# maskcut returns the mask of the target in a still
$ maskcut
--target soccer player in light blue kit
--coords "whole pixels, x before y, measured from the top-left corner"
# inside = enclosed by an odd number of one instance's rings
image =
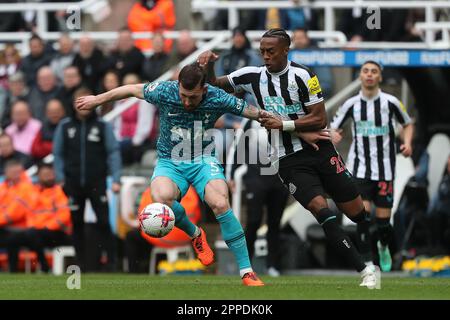
[[[183,68],[177,81],[165,81],[123,86],[96,96],[87,96],[79,98],[76,102],[77,109],[92,109],[109,101],[118,100],[133,96],[148,101],[159,108],[160,120],[160,134],[157,145],[159,159],[151,181],[152,200],[169,205],[175,213],[175,225],[189,235],[198,258],[205,266],[214,262],[214,255],[206,240],[205,232],[190,221],[179,201],[185,194],[190,184],[194,186],[202,200],[208,204],[218,220],[224,240],[236,258],[243,284],[247,286],[260,286],[264,285],[253,271],[249,258],[243,229],[230,207],[228,196],[228,189],[221,164],[212,154],[206,154],[212,139],[204,141],[204,131],[213,128],[217,119],[225,113],[231,113],[256,120],[258,119],[260,110],[218,88],[205,84],[206,74],[196,62]],[[320,133],[302,133],[302,138],[313,145],[318,139],[329,139]]]

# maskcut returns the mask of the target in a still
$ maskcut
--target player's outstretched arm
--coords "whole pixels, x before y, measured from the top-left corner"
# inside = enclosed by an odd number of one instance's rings
[[[256,120],[259,121],[261,112],[262,111],[261,109],[257,107],[252,105],[248,105],[242,112],[241,116],[252,120]]]
[[[197,61],[201,67],[205,69],[207,76],[207,82],[214,86],[216,86],[228,92],[234,92],[234,89],[230,83],[227,76],[216,77],[214,68],[214,64],[219,58],[220,56],[209,50],[200,54]]]
[[[144,99],[143,90],[145,84],[136,84],[132,85],[127,85],[116,88],[104,93],[98,95],[94,95],[84,96],[77,99],[75,103],[76,108],[80,110],[89,110],[93,109],[102,104],[112,101],[120,100],[125,98],[134,97],[141,99]]]

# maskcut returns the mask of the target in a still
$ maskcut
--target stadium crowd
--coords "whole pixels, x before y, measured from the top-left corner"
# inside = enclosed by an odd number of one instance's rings
[[[26,247],[36,253],[42,271],[49,271],[49,265],[45,255],[46,248],[70,244],[75,245],[79,261],[88,271],[113,270],[118,266],[114,259],[119,249],[114,245],[109,227],[106,194],[106,177],[109,172],[113,177],[113,192],[120,192],[120,174],[122,167],[140,163],[146,151],[155,149],[159,125],[157,108],[144,101],[137,101],[109,125],[100,118],[112,110],[128,103],[128,99],[104,105],[91,114],[80,115],[74,107],[74,99],[81,95],[102,93],[122,85],[153,81],[168,70],[176,68],[177,64],[197,49],[197,43],[188,30],[182,30],[176,42],[164,38],[163,31],[175,29],[176,18],[173,0],[136,1],[128,15],[127,25],[119,29],[117,40],[111,49],[85,35],[75,42],[67,32],[54,42],[45,41],[35,32],[29,39],[29,54],[23,57],[13,43],[6,43],[0,53],[0,175],[4,176],[0,189],[0,251],[9,256],[9,271],[14,272],[18,270],[19,249]],[[278,9],[272,8],[267,10],[244,10],[240,12],[240,26],[233,29],[232,46],[221,54],[221,58],[216,64],[216,75],[225,75],[245,66],[262,65],[258,51],[253,50],[246,35],[246,30],[263,30],[279,26],[293,32],[293,49],[314,48],[318,45],[307,36],[307,30],[320,30],[321,16],[310,8]],[[342,10],[338,25],[351,41],[420,41],[422,35],[414,27],[414,22],[423,19],[424,10],[382,10],[381,20],[394,21],[388,30],[368,33],[364,25],[364,12],[353,10]],[[450,158],[437,194],[433,196],[429,206],[423,206],[431,246],[442,248],[436,254],[450,253],[450,215],[449,192]],[[136,272],[145,270],[138,264],[149,259],[141,253],[151,249],[152,244],[143,242],[135,229],[127,235],[124,247],[125,255],[130,255],[129,271]],[[280,237],[278,227],[281,209],[268,207],[270,226],[270,260],[268,264],[275,276],[282,266],[276,264],[279,248],[274,248]],[[0,15],[0,31],[35,31],[35,19],[3,11]],[[411,217],[412,198],[405,196],[399,207],[394,226],[395,232],[403,234]],[[214,12],[204,12],[203,25],[205,29],[228,30],[226,10]],[[330,67],[313,68],[319,79],[326,99],[334,94],[334,78]],[[247,200],[249,206],[264,195],[260,178],[247,176],[245,181]],[[253,246],[262,217],[252,210],[248,210],[246,235],[251,237]],[[90,200],[98,220],[94,225],[82,226],[85,200]],[[64,12],[49,13],[49,31],[66,31],[63,24]],[[241,118],[227,114],[216,123],[216,128],[241,128]],[[67,139],[82,133],[71,131],[70,123],[85,131],[78,145],[70,145]],[[131,34],[136,31],[154,31],[153,38],[134,41]],[[410,185],[414,193],[426,182],[416,175]],[[28,176],[25,170],[34,165],[38,166],[37,176]],[[286,190],[277,190],[280,194],[280,206],[286,206]],[[109,266],[102,268],[102,248],[107,252]],[[393,246],[400,250],[404,237],[395,236]],[[420,156],[427,153],[420,153],[413,158],[420,174]],[[81,168],[90,168],[96,171],[83,175]],[[84,152],[92,158],[79,160],[79,155]],[[45,158],[51,154],[55,156],[54,165]],[[80,259],[81,252],[92,249],[96,249]],[[194,207],[198,210],[198,198]],[[79,149],[86,144],[85,151]],[[227,145],[222,152],[229,150]]]

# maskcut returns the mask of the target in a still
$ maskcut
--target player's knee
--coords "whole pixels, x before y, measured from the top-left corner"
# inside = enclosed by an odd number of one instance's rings
[[[169,192],[166,192],[158,190],[159,191],[152,192],[152,198],[153,202],[156,202],[165,204],[171,207],[172,205],[174,200],[172,196]]]
[[[213,201],[209,204],[214,214],[221,214],[229,210],[230,208],[228,200],[226,197],[219,197]]]
[[[307,207],[307,209],[311,212],[316,216],[317,216],[322,209],[327,208],[328,208],[328,203],[327,205],[326,199],[320,196],[317,196],[310,201]]]

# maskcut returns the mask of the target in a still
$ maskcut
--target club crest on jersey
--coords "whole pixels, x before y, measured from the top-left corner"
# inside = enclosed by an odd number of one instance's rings
[[[321,92],[321,88],[317,76],[315,76],[310,79],[309,79],[307,83],[310,94],[314,95],[319,93]]]
[[[290,82],[289,82],[288,86],[288,90],[291,91],[297,91],[299,89],[296,83],[297,82],[292,81]]]
[[[159,82],[154,82],[150,83],[147,87],[147,91],[150,92],[154,91],[157,87],[159,84]]]

